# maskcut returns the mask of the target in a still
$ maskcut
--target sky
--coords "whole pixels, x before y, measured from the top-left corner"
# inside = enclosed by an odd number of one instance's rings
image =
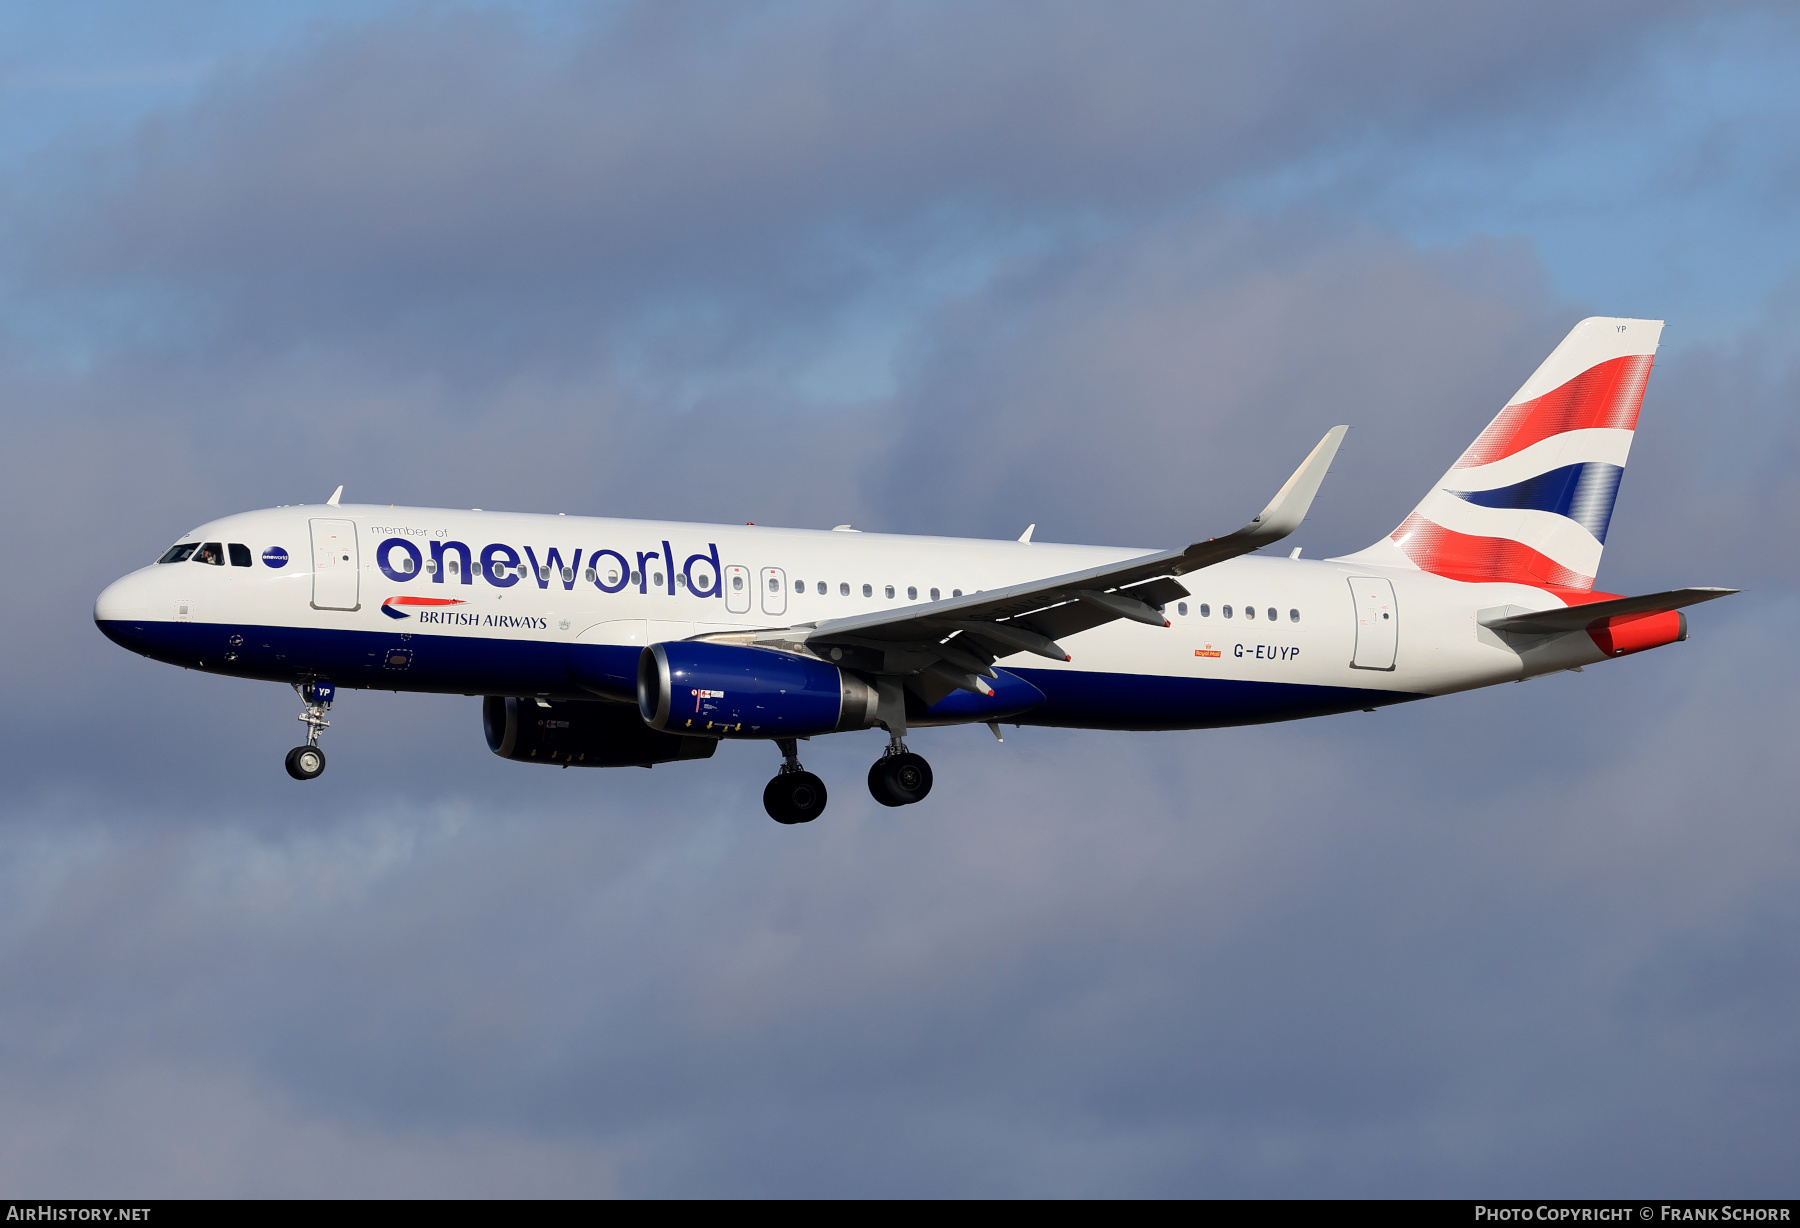
[[[1800,1117],[1800,837],[1794,813],[1800,493],[1800,15],[1780,4],[677,4],[72,3],[0,7],[0,510],[34,549],[15,558],[0,688],[0,1188],[9,1196],[1792,1196]],[[1353,428],[1297,544],[1319,558],[1386,534],[1573,324],[1590,313],[1668,320],[1599,583],[1614,593],[1721,584],[1744,592],[1690,613],[1690,641],[1573,675],[1306,723],[1182,733],[920,730],[937,782],[927,804],[890,812],[860,788],[880,731],[814,740],[805,760],[833,789],[824,818],[790,830],[760,811],[775,752],[748,743],[651,771],[543,771],[487,752],[474,699],[358,693],[333,708],[327,775],[301,787],[281,771],[299,707],[286,688],[181,672],[123,653],[92,626],[93,596],[207,518],[281,503],[353,501],[987,536],[1165,548],[1240,525],[1331,424]]]

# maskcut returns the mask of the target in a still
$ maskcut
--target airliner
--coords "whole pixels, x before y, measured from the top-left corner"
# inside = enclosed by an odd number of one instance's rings
[[[304,782],[325,769],[320,737],[340,688],[479,696],[487,746],[506,760],[564,767],[648,766],[709,758],[726,738],[771,742],[783,761],[762,796],[768,815],[784,825],[813,821],[826,807],[827,786],[799,762],[799,741],[878,727],[888,740],[867,774],[871,795],[890,808],[921,802],[932,789],[933,770],[906,742],[913,728],[980,724],[1124,730],[1204,729],[1354,712],[1585,667],[1686,639],[1685,608],[1737,590],[1693,587],[1634,597],[1595,591],[1594,583],[1663,322],[1599,317],[1581,320],[1393,532],[1360,552],[1321,560],[1258,552],[1290,535],[1308,511],[1348,428],[1330,430],[1262,511],[1237,531],[1161,552],[1014,540],[996,541],[820,530],[341,504],[342,486],[324,503],[231,514],[186,533],[154,562],[104,588],[93,611],[99,630],[123,648],[185,669],[290,684],[300,695],[306,742],[287,753],[286,772]]]

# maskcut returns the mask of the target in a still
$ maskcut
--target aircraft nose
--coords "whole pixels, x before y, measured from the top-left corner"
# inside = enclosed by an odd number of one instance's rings
[[[106,587],[97,597],[94,609],[94,619],[104,632],[109,624],[150,617],[155,606],[154,580],[148,568],[122,577]]]

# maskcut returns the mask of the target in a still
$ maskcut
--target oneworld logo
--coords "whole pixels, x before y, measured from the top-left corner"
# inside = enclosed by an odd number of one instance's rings
[[[709,543],[707,552],[688,555],[679,569],[676,565],[677,554],[668,540],[659,542],[661,549],[626,552],[605,548],[588,551],[577,549],[566,557],[558,548],[550,548],[541,555],[529,545],[521,551],[504,543],[489,543],[477,551],[460,541],[434,540],[428,543],[429,558],[415,543],[397,535],[385,538],[375,549],[375,563],[382,574],[395,583],[407,583],[427,576],[431,584],[473,584],[478,576],[495,588],[509,588],[529,577],[543,590],[558,582],[565,591],[573,589],[578,581],[588,583],[604,593],[617,593],[632,585],[645,594],[653,581],[673,597],[680,590],[699,598],[723,598],[722,572],[716,543]]]
[[[289,560],[288,552],[282,547],[277,545],[266,548],[261,555],[262,560],[266,566],[277,569],[286,565]]]

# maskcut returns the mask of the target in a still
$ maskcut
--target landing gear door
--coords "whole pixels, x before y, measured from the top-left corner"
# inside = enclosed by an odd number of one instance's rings
[[[1367,577],[1349,577],[1348,582],[1352,591],[1356,620],[1356,634],[1352,668],[1387,671],[1395,669],[1397,642],[1397,607],[1391,582],[1385,578]]]
[[[313,595],[311,604],[314,609],[353,611],[359,609],[359,551],[355,524],[349,520],[311,519],[310,523],[313,560]]]
[[[762,568],[758,585],[761,595],[763,614],[777,616],[785,615],[787,583],[784,570],[777,568]]]
[[[748,613],[751,607],[750,575],[747,568],[739,565],[726,566],[723,581],[726,611],[736,614]]]

